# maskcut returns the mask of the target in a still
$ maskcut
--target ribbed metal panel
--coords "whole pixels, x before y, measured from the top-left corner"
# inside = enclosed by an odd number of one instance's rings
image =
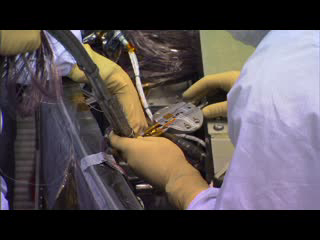
[[[17,135],[15,143],[15,180],[16,178],[14,193],[14,209],[19,210],[25,210],[34,209],[35,205],[32,199],[30,188],[31,190],[30,183],[33,173],[35,161],[35,142],[36,136],[35,119],[33,115],[32,117],[24,118],[23,119],[19,118],[17,120]]]

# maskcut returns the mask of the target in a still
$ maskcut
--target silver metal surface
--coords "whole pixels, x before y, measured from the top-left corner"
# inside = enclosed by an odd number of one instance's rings
[[[161,109],[154,114],[154,120],[162,125],[164,125],[175,118],[176,120],[167,127],[171,128],[181,132],[191,133],[197,130],[202,126],[203,120],[203,115],[201,109],[191,103],[179,102],[180,103],[170,105]]]
[[[214,174],[216,178],[218,178],[224,174],[228,167],[231,161],[234,149],[234,147],[228,135],[228,125],[226,121],[220,120],[213,120],[208,123],[208,132],[211,137],[212,154],[214,167]],[[217,131],[217,129],[213,126],[220,126]]]
[[[213,125],[214,130],[219,131],[223,130],[224,129],[224,125],[222,124],[217,123]]]

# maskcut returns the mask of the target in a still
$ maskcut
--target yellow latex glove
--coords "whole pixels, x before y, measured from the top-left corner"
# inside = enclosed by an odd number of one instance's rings
[[[120,137],[112,133],[110,136],[111,145],[116,149],[120,151],[121,155],[127,160],[128,164],[137,175],[145,179],[152,184],[166,191],[169,199],[178,209],[186,209],[194,198],[202,191],[208,189],[208,184],[201,176],[199,172],[193,166],[189,164],[180,148],[166,138],[158,137],[148,137],[128,138]]]
[[[10,56],[19,54],[33,51],[40,47],[41,41],[40,30],[0,30],[0,55]]]
[[[108,59],[92,50],[89,44],[84,44],[84,47],[88,53],[99,69],[100,75],[105,82],[105,85],[112,94],[116,95],[122,107],[130,125],[133,129],[137,135],[147,127],[147,123],[140,101],[139,97],[135,88],[129,76],[120,66]],[[73,80],[77,82],[84,83],[90,83],[83,71],[81,71],[76,63],[71,72],[68,76]]]
[[[239,71],[231,71],[229,72],[220,73],[216,74],[208,75],[199,80],[183,93],[183,98],[186,100],[199,100],[205,96],[211,91],[218,88],[222,89],[228,92],[232,87],[236,81],[239,77],[240,73]],[[212,118],[222,116],[226,117],[228,110],[227,101],[218,103],[212,104],[202,109],[203,113],[206,118]]]

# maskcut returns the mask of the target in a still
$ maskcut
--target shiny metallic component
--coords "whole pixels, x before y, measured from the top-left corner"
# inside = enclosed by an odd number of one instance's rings
[[[89,44],[94,42],[97,38],[97,34],[95,32],[93,33],[92,33],[83,39],[83,43],[85,44]]]
[[[145,208],[144,204],[141,198],[137,196],[136,197],[138,201],[142,207],[144,210]]]
[[[181,132],[191,133],[197,130],[202,126],[203,120],[203,115],[201,109],[191,103],[180,102],[176,104],[172,104],[161,109],[154,114],[154,118],[155,122],[160,123],[158,124],[164,125],[173,119],[176,120],[167,127]]]
[[[213,130],[220,131],[224,129],[224,128],[223,124],[216,123],[217,124],[214,124],[213,128],[215,129]]]
[[[137,184],[136,186],[136,190],[149,190],[154,189],[152,188],[154,187],[149,184]]]
[[[118,163],[120,166],[128,166],[128,163],[121,161]]]
[[[208,101],[204,101],[204,102],[197,106],[197,107],[201,109],[208,105]]]

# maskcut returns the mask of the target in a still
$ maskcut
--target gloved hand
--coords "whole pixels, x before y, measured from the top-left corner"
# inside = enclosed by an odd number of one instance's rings
[[[111,93],[116,95],[122,107],[130,125],[133,129],[136,135],[143,131],[147,127],[147,123],[140,101],[139,97],[135,88],[129,76],[120,66],[108,59],[92,50],[89,44],[83,44],[86,50],[99,69],[100,74],[105,83],[106,86]],[[84,72],[75,64],[71,72],[68,76],[73,80],[77,82],[86,83],[90,83],[86,76]]]
[[[228,72],[220,73],[216,74],[208,75],[199,80],[183,93],[183,98],[186,100],[199,100],[205,96],[211,91],[215,89],[220,88],[226,91],[229,91],[239,77],[241,73],[238,71],[232,71]],[[228,109],[227,106],[227,101],[218,103],[212,104],[202,109],[203,113],[206,118],[212,118],[220,116],[227,116]]]
[[[110,135],[111,146],[120,151],[121,155],[127,160],[128,164],[137,175],[145,179],[152,184],[166,191],[169,199],[178,209],[186,209],[193,199],[202,191],[208,189],[208,184],[201,176],[199,172],[193,166],[189,164],[180,148],[166,138],[158,137],[148,137],[128,138],[120,137],[112,133]]]
[[[0,55],[7,56],[15,55],[19,54],[33,51],[40,47],[41,41],[40,30],[0,30]]]

